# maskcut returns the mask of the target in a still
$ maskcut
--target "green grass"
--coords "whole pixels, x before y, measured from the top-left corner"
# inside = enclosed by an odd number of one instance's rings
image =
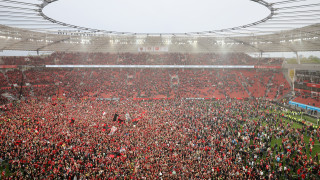
[[[295,122],[294,121],[291,127],[297,129],[299,129],[303,128],[303,125]],[[285,118],[282,119],[285,125],[288,125],[286,124],[291,123],[291,121]]]
[[[276,143],[278,147],[282,144],[282,138],[278,138],[278,139],[273,138],[271,141],[271,147],[273,147],[275,146]]]
[[[268,124],[266,122],[262,122],[262,126],[266,126]]]
[[[0,173],[4,172],[2,171],[5,170],[5,177],[9,177],[11,174],[9,170],[9,168],[8,164],[5,164],[4,161],[0,167]]]
[[[312,56],[308,56],[310,57],[301,57],[300,60],[301,64],[318,64],[320,63],[320,59],[318,57]],[[297,59],[295,58],[291,58],[286,60],[288,64],[298,64]]]
[[[315,145],[313,147],[312,156],[313,158],[316,154],[317,152],[319,155],[320,151],[320,144],[318,142],[315,142]],[[318,145],[316,144],[318,143]]]
[[[314,124],[317,124],[317,119],[307,116],[303,115],[302,118],[304,120],[310,122]],[[292,116],[300,119],[302,117],[300,116]]]
[[[292,128],[299,129],[304,128],[304,126],[303,125],[289,120],[290,119],[285,118],[281,118],[285,128],[289,122],[290,123]],[[311,154],[313,158],[316,154],[317,152],[319,155],[320,151],[320,143],[316,141]],[[282,138],[272,138],[271,143],[271,147],[274,147],[276,143],[278,147],[282,145]],[[304,140],[307,146],[308,143],[309,145],[309,142],[310,136],[307,136],[306,132],[304,135]],[[266,126],[268,123],[263,121],[262,124],[262,126]],[[310,120],[310,118],[311,117],[305,116],[309,118],[309,119],[306,120]],[[254,118],[254,120],[258,120],[258,118]],[[288,140],[291,142],[292,142],[292,139]],[[309,157],[309,153],[307,153],[308,158]],[[280,122],[278,122],[277,124],[278,126]],[[275,110],[274,113],[277,113]],[[297,116],[297,117],[301,118],[298,116]],[[249,143],[252,144],[252,142]]]
[[[302,115],[302,119],[311,123],[312,123],[316,125],[317,123],[317,119],[306,115]],[[301,115],[295,115],[297,116],[290,115],[292,116],[299,119],[301,118]],[[281,113],[286,114],[286,112],[278,112],[276,113]],[[274,112],[276,112],[275,110]]]
[[[305,120],[310,122],[314,124],[317,124],[317,119],[309,116],[303,115],[302,119],[303,118]]]
[[[314,146],[311,154],[313,158],[316,154],[317,152],[319,155],[320,151],[320,144],[319,142],[315,142],[315,146]],[[271,145],[272,147],[276,144],[278,144],[278,148],[280,146],[282,142],[282,138],[277,139],[273,138],[271,141]],[[290,127],[295,128],[296,128],[300,129],[304,127],[304,126],[298,123],[294,122],[292,122],[292,126]],[[307,136],[306,132],[304,135],[304,141],[306,145],[310,143],[309,142],[310,136]],[[291,123],[288,119],[284,118],[283,121],[283,122],[286,126],[288,123]],[[288,140],[291,142],[292,142],[292,139]],[[308,158],[309,157],[309,153],[307,153]],[[313,140],[315,140],[314,138]]]

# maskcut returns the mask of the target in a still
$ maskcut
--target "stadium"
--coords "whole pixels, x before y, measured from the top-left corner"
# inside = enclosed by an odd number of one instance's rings
[[[320,108],[320,6],[319,0],[226,0],[227,3],[206,0],[192,1],[162,2],[138,0],[107,1],[65,0],[0,0],[0,179],[215,179],[320,179],[320,128],[319,124]],[[221,27],[213,20],[222,20],[226,25]],[[100,7],[109,14],[101,15]],[[101,26],[105,21],[109,23],[107,28]],[[94,19],[91,14],[99,14]],[[214,10],[219,14],[211,14]]]

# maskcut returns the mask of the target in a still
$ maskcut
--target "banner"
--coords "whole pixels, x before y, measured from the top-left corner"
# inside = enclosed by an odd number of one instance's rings
[[[283,67],[279,66],[266,66],[262,65],[260,66],[255,66],[256,69],[280,69]]]
[[[307,84],[308,87],[320,88],[320,84],[308,83]]]
[[[317,111],[320,112],[320,108],[312,106],[299,103],[293,101],[289,101],[289,104],[295,106],[297,106],[304,109]]]
[[[13,69],[19,67],[16,65],[0,65],[0,69],[8,69],[12,68]]]
[[[168,47],[162,46],[149,46],[145,47],[140,47],[138,48],[138,52],[167,52],[169,51]]]
[[[113,126],[112,127],[109,134],[107,135],[113,135],[117,129],[117,127]]]
[[[138,50],[138,52],[145,52],[146,51],[145,47],[139,47]]]
[[[301,92],[309,93],[312,94],[310,93],[320,94],[320,92],[318,92],[307,90],[294,88],[294,91]]]
[[[296,69],[290,69],[288,72],[289,77],[292,82],[294,82],[295,70]]]
[[[147,47],[146,50],[146,52],[153,52],[154,51],[154,47]]]
[[[123,69],[140,68],[150,68],[155,69],[159,68],[163,69],[167,68],[168,69],[253,69],[256,67],[253,65],[45,65],[46,68],[119,68]]]

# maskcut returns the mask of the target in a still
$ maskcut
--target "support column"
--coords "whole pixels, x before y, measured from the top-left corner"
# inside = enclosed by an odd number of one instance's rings
[[[298,64],[301,64],[300,58],[298,52],[295,52],[297,59]]]
[[[292,89],[294,93],[295,80],[295,75],[296,77],[295,73],[296,71],[294,67],[294,75],[292,79],[292,87],[294,89]]]

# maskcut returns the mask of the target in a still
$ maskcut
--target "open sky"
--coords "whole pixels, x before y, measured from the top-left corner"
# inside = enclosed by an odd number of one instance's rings
[[[234,27],[255,22],[268,16],[270,12],[267,8],[255,2],[248,0],[61,0],[52,3],[44,9],[44,13],[51,18],[64,22],[80,26],[106,30],[124,32],[147,33],[182,33],[215,30]]]

